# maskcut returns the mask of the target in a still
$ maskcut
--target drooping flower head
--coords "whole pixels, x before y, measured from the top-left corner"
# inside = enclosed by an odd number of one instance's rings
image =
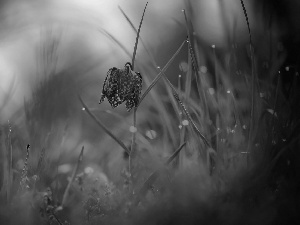
[[[124,102],[126,102],[125,104],[127,111],[130,111],[133,107],[137,107],[139,103],[139,100],[142,88],[142,77],[140,73],[133,71],[131,63],[127,62],[124,67],[124,69],[119,69],[115,67],[111,68],[107,73],[107,75],[104,81],[102,92],[100,99],[99,104],[103,102],[106,97],[113,108],[117,107]]]

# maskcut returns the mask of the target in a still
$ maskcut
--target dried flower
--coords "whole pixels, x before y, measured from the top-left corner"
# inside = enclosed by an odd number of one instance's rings
[[[124,69],[119,69],[115,67],[111,68],[108,72],[103,85],[103,88],[99,104],[103,102],[106,97],[113,108],[114,108],[126,101],[125,105],[128,112],[134,107],[138,106],[140,96],[142,88],[142,79],[141,74],[132,70],[132,65],[128,62],[124,65]]]

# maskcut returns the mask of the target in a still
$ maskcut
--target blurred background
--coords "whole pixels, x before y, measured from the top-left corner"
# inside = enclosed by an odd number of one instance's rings
[[[259,157],[253,156],[253,162],[267,158],[278,171],[292,171],[291,180],[298,175],[298,154],[284,150],[287,140],[296,145],[299,116],[299,80],[300,20],[299,16],[300,2],[295,0],[245,0],[255,57],[251,60],[248,27],[240,0],[149,0],[140,34],[143,44],[139,42],[136,59],[135,71],[140,71],[143,77],[143,93],[157,74],[157,68],[165,65],[187,37],[187,28],[183,8],[187,16],[190,39],[196,55],[196,63],[192,60],[187,44],[183,47],[166,72],[167,77],[177,89],[200,130],[211,142],[217,153],[204,151],[203,143],[192,129],[182,128],[189,125],[168,87],[161,79],[137,110],[137,147],[139,154],[137,170],[142,181],[153,171],[162,166],[162,162],[184,141],[188,142],[185,150],[174,164],[188,167],[201,158],[205,163],[200,163],[200,172],[210,179],[207,183],[200,182],[205,192],[211,190],[215,180],[211,181],[207,167],[213,168],[222,181],[216,180],[218,188],[230,186],[230,173],[238,173],[248,165],[244,156],[249,142],[254,153],[259,150]],[[60,200],[82,146],[85,146],[82,174],[94,173],[95,178],[106,184],[110,180],[117,185],[124,183],[124,171],[128,166],[128,156],[88,115],[78,99],[79,94],[91,111],[129,148],[131,141],[132,111],[128,113],[123,105],[113,110],[107,100],[98,105],[106,73],[111,67],[123,68],[126,62],[131,61],[136,34],[122,13],[126,14],[137,29],[147,0],[1,0],[0,5],[0,113],[1,175],[0,184],[5,192],[7,175],[14,176],[14,188],[20,185],[18,180],[25,162],[27,144],[31,145],[30,156],[28,160],[30,180],[40,169],[39,191],[48,186],[55,189]],[[255,99],[253,138],[249,140],[251,96]],[[251,84],[251,74],[254,67],[258,88],[254,94],[250,94]],[[212,162],[210,156],[218,153],[224,159],[222,163]],[[274,182],[274,189],[278,190],[282,172]],[[246,178],[238,182],[237,188],[249,183]],[[44,157],[43,170],[39,166],[39,159]],[[11,168],[7,169],[9,154],[11,154]],[[199,70],[195,75],[195,63]],[[80,201],[74,197],[70,202]],[[75,197],[81,195],[75,191]]]
[[[137,28],[146,1],[128,0],[66,0],[62,1],[12,0],[10,1],[1,1],[0,24],[0,118],[1,124],[13,123],[18,129],[25,142],[37,142],[36,146],[50,145],[48,154],[55,158],[61,157],[61,154],[73,153],[77,155],[81,145],[86,145],[94,154],[87,154],[92,158],[103,158],[103,146],[107,146],[106,141],[113,150],[115,148],[107,137],[100,137],[102,132],[83,112],[76,95],[80,94],[93,111],[106,122],[107,126],[118,130],[118,127],[130,127],[131,119],[121,106],[114,111],[120,116],[117,120],[103,110],[112,110],[107,102],[98,104],[104,78],[109,68],[114,67],[122,68],[132,58],[119,46],[122,45],[132,55],[135,39],[135,33],[121,12],[121,7]],[[173,0],[150,0],[141,29],[141,36],[159,66],[163,66],[169,59],[187,35],[182,9],[185,9],[194,29],[194,36],[198,42],[200,65],[203,71],[214,72],[211,54],[211,46],[216,46],[218,57],[225,66],[231,50],[239,46],[236,70],[250,74],[249,56],[246,47],[249,42],[247,26],[241,5],[239,0],[203,0],[195,1]],[[294,56],[296,47],[299,47],[299,20],[295,9],[299,7],[299,3],[292,1],[245,1],[258,63],[257,68],[260,78],[270,83],[274,81],[274,72],[289,64],[296,65],[298,58]],[[180,54],[166,73],[172,82],[177,82],[178,74],[186,72],[184,68],[188,59],[187,49]],[[138,47],[136,70],[148,68],[143,76],[150,80],[154,78],[150,73],[152,62],[141,43]],[[239,103],[247,105],[249,101],[242,98]],[[121,136],[131,135],[123,131],[118,131]],[[111,39],[112,35],[120,44]],[[147,116],[141,113],[142,118]]]
[[[62,1],[12,0],[10,1],[1,1],[0,24],[0,124],[14,124],[15,130],[24,140],[18,144],[20,149],[28,142],[39,148],[43,146],[49,149],[48,155],[56,159],[62,157],[67,159],[72,155],[78,155],[81,146],[85,145],[91,159],[108,161],[115,165],[113,161],[123,157],[122,151],[118,151],[111,141],[82,110],[77,98],[79,93],[94,113],[130,144],[130,134],[128,130],[132,123],[129,115],[122,106],[117,108],[112,115],[104,110],[112,110],[108,103],[98,104],[104,78],[109,68],[114,67],[122,68],[126,62],[131,60],[135,38],[135,33],[121,12],[120,7],[125,12],[137,28],[147,1],[127,0],[66,0]],[[234,48],[238,48],[235,63],[237,72],[250,74],[249,52],[247,48],[249,41],[248,30],[242,8],[239,0],[203,0],[195,1],[173,0],[150,0],[141,29],[141,36],[147,48],[156,60],[157,66],[164,66],[187,35],[182,9],[185,9],[190,20],[198,46],[200,66],[204,72],[208,71],[208,85],[213,85],[213,79],[209,74],[214,72],[211,46],[215,46],[217,56],[221,67],[226,65]],[[299,9],[299,3],[294,1],[245,1],[257,60],[256,68],[260,79],[272,85],[276,71],[286,67],[296,68],[299,63],[297,51],[299,47],[299,17],[296,9]],[[144,47],[140,43],[137,53],[136,70],[144,72],[143,76],[149,80],[154,78],[152,62]],[[177,57],[166,73],[172,82],[176,84],[179,74],[185,73],[188,59],[187,47]],[[139,119],[143,125],[144,132],[151,130],[152,122],[148,120],[148,110],[146,106]],[[117,152],[108,160],[104,156],[108,151],[107,146]],[[249,99],[241,97],[239,103],[249,106]],[[240,80],[235,78],[235,88],[244,89],[239,84]],[[148,97],[145,104],[150,104]],[[287,74],[284,79],[289,79]]]
[[[58,72],[69,69],[75,70],[75,74],[70,79],[85,78],[86,83],[91,82],[90,89],[98,90],[98,96],[103,77],[111,66],[123,67],[124,62],[129,61],[128,56],[114,43],[100,31],[105,30],[111,34],[132,53],[135,40],[135,34],[128,23],[119,10],[118,5],[124,10],[137,27],[146,1],[138,1],[130,0],[126,1],[118,0],[107,1],[101,0],[79,1],[38,1],[15,0],[1,2],[1,81],[1,106],[6,100],[6,94],[11,96],[1,112],[1,118],[2,122],[8,119],[23,103],[24,99],[30,99],[32,91],[39,82],[43,81],[53,68]],[[185,2],[181,0],[169,0],[165,1],[151,0],[149,4],[145,18],[141,35],[158,62],[161,66],[165,63],[177,46],[185,36],[184,17],[181,9],[185,8]],[[225,47],[228,42],[227,37],[229,33],[237,33],[239,42],[247,42],[247,29],[239,2],[235,0],[223,1],[203,1],[192,2],[195,31],[207,46],[214,44],[220,47]],[[252,6],[247,4],[251,27],[255,30],[263,29],[261,21],[255,20],[263,20],[263,13],[255,13]],[[150,62],[142,46],[138,47],[138,60],[146,64]]]

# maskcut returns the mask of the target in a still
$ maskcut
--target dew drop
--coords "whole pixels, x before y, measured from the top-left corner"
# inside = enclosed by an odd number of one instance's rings
[[[182,125],[187,126],[189,123],[189,121],[187,120],[183,120],[182,123]]]

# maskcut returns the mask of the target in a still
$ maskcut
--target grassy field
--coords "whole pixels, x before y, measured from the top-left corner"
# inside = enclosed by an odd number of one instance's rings
[[[189,3],[183,13],[182,30],[186,29],[186,37],[172,51],[164,66],[158,65],[151,50],[139,35],[143,30],[143,16],[138,27],[132,24],[129,16],[121,9],[122,13],[136,35],[135,47],[129,50],[105,29],[100,31],[127,54],[132,66],[132,75],[139,70],[144,84],[138,101],[129,112],[125,108],[125,102],[113,110],[108,103],[109,94],[99,106],[103,82],[91,80],[81,75],[89,71],[89,63],[57,71],[57,52],[59,48],[59,37],[50,38],[43,44],[41,71],[46,78],[37,85],[30,100],[24,100],[24,106],[5,123],[1,125],[0,136],[1,151],[0,166],[0,220],[1,224],[253,224],[299,224],[300,189],[299,118],[298,108],[299,96],[299,74],[297,65],[286,64],[279,49],[270,44],[270,56],[266,59],[263,45],[251,32],[247,10],[241,0],[240,10],[244,15],[245,25],[248,29],[249,39],[248,43],[240,43],[236,35],[228,34],[229,47],[206,46],[194,31],[192,12]],[[136,56],[136,48],[144,49],[151,60],[146,64]],[[180,68],[180,74],[170,74],[171,68]],[[139,87],[135,83],[128,86],[137,92]],[[117,83],[117,87],[122,91],[127,84]],[[125,101],[129,98],[125,92],[119,96]],[[123,69],[126,62],[114,66]],[[106,79],[107,85],[112,85],[113,81]],[[0,112],[6,107],[3,102]],[[11,98],[8,92],[7,101]]]

